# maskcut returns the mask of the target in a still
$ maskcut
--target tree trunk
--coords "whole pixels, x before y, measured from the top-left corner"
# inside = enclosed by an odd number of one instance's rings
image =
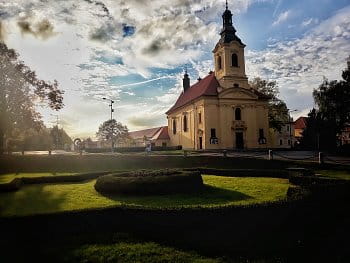
[[[4,154],[4,149],[5,143],[4,145],[5,136],[4,132],[0,129],[0,155]]]

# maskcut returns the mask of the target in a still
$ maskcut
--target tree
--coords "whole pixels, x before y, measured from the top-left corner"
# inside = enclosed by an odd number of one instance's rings
[[[69,135],[66,132],[63,128],[59,129],[60,128],[56,125],[50,130],[50,134],[54,143],[56,149],[65,149],[65,145],[71,145],[73,142]]]
[[[116,121],[115,119],[111,119],[111,120],[106,121],[99,126],[99,129],[96,135],[100,140],[105,141],[111,142],[112,147],[114,147],[115,143],[119,143],[123,142],[128,139],[128,128],[121,123]]]
[[[269,120],[269,127],[281,132],[282,127],[285,123],[290,121],[288,110],[286,103],[282,100],[278,98],[279,92],[278,86],[276,81],[271,81],[265,80],[258,77],[249,82],[250,86],[258,91],[271,98],[269,102],[269,110],[268,114]]]
[[[38,79],[36,73],[19,60],[19,56],[13,49],[9,49],[4,43],[0,42],[0,130],[0,154],[3,153],[6,140],[18,137],[24,130],[32,128],[39,129],[43,127],[40,114],[35,110],[34,101],[40,100],[46,102],[51,109],[58,110],[63,107],[63,92],[58,88],[58,84],[56,80],[52,83]]]
[[[313,94],[314,100],[317,108],[313,114],[318,123],[317,132],[314,136],[317,135],[319,139],[319,145],[321,149],[333,150],[337,145],[337,139],[346,124],[350,124],[350,56],[348,62],[348,67],[343,71],[342,76],[343,80],[337,81],[336,80],[330,81],[324,78],[322,84],[316,89],[314,89]],[[307,124],[305,135],[312,134],[312,131],[315,130],[311,124]],[[305,138],[305,143],[308,138]]]

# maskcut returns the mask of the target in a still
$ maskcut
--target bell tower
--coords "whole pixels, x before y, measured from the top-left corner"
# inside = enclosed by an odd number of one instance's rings
[[[245,63],[244,52],[245,44],[241,40],[236,34],[236,30],[232,23],[232,14],[228,7],[227,0],[226,2],[226,9],[222,15],[223,23],[223,27],[220,33],[221,37],[215,47],[213,51],[214,55],[215,76],[219,82],[221,87],[226,88],[236,87],[249,88],[248,80],[245,74]]]

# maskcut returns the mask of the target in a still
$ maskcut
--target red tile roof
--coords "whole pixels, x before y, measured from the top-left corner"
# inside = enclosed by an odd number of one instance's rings
[[[157,128],[153,128],[142,130],[137,131],[129,132],[129,136],[133,139],[139,139],[144,138],[145,135],[147,138],[151,138],[163,127],[155,127]]]
[[[217,87],[220,87],[219,83],[216,78],[214,72],[212,72],[207,76],[193,85],[184,92],[182,92],[175,104],[165,113],[169,114],[175,110],[185,105],[202,96],[216,96],[218,95],[217,91]]]
[[[129,136],[133,139],[143,139],[146,135],[147,139],[155,140],[162,139],[167,140],[165,139],[170,139],[168,133],[168,126],[162,126],[164,127],[159,127],[142,130],[131,132],[129,132]]]
[[[306,127],[306,125],[307,117],[299,117],[294,123],[294,128],[297,129],[305,129]]]
[[[152,137],[152,140],[165,140],[170,139],[168,132],[168,126],[163,126],[165,127],[161,127],[157,133]]]

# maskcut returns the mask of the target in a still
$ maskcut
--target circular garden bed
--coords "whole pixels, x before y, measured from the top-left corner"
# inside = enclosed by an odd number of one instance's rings
[[[106,175],[98,178],[95,184],[95,190],[103,194],[113,194],[136,195],[152,195],[165,194],[182,193],[195,192],[203,188],[203,181],[199,171],[188,171],[166,170],[158,171],[147,172],[143,171],[127,173]]]

